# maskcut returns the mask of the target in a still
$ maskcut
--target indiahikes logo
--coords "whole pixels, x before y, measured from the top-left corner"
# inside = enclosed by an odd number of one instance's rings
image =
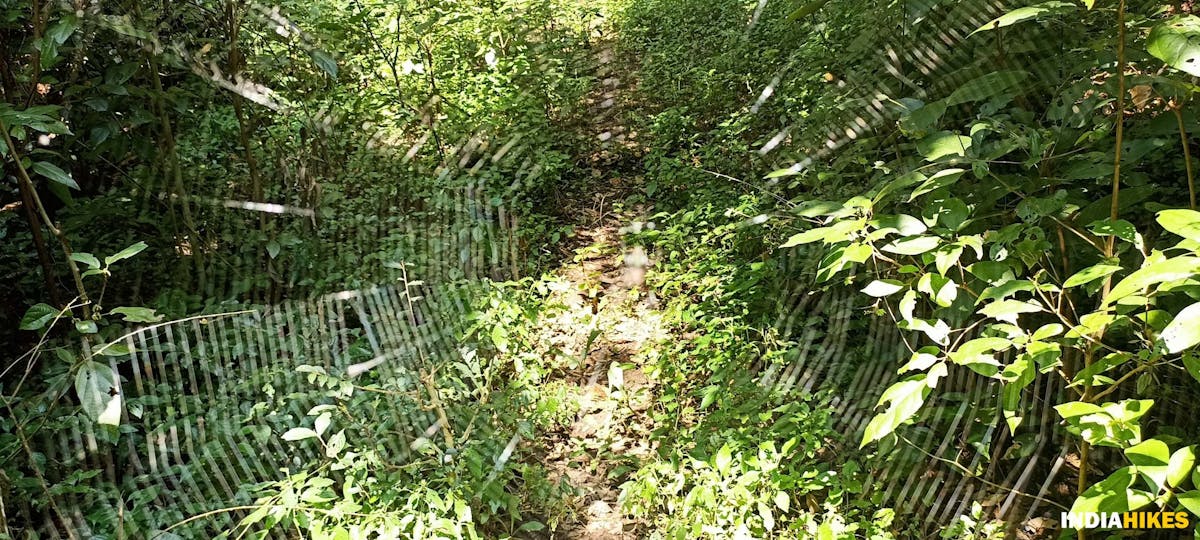
[[[1185,512],[1061,512],[1060,523],[1063,529],[1094,529],[1098,528],[1107,529],[1186,529],[1192,525],[1189,514]]]

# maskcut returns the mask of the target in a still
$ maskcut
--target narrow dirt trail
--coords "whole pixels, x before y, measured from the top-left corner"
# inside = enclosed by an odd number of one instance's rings
[[[658,310],[659,300],[643,286],[653,263],[641,247],[627,244],[625,235],[651,225],[643,221],[653,210],[648,204],[625,206],[626,197],[641,187],[640,157],[643,152],[626,120],[635,85],[635,71],[621,62],[611,41],[596,44],[597,88],[587,97],[588,117],[583,127],[594,142],[593,152],[586,157],[592,180],[588,196],[578,200],[566,211],[575,217],[575,247],[571,259],[552,273],[550,302],[563,308],[538,329],[539,340],[569,359],[570,368],[546,383],[565,387],[565,400],[578,405],[573,420],[539,440],[539,459],[553,480],[569,485],[574,495],[565,518],[550,537],[595,540],[635,539],[637,525],[623,517],[618,501],[619,485],[638,463],[653,452],[651,433],[654,425],[647,411],[654,401],[655,387],[645,368],[655,352],[654,345],[666,338]]]

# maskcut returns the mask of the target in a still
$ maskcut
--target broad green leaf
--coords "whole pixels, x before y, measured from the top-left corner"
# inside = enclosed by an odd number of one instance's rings
[[[978,304],[991,299],[998,300],[1002,300],[1014,295],[1019,292],[1026,292],[1036,290],[1035,284],[1027,280],[1014,280],[1016,279],[1003,282],[997,285],[986,288],[980,295],[975,304]]]
[[[852,243],[843,247],[837,247],[823,257],[818,271],[817,278],[819,282],[827,281],[850,265],[861,263],[870,258],[873,253],[872,246],[859,243]]]
[[[778,509],[779,508],[785,515],[788,511],[790,506],[790,498],[788,494],[784,491],[780,491],[775,494],[773,501]]]
[[[107,365],[99,362],[89,361],[80,366],[75,378],[75,388],[83,410],[92,420],[105,425],[119,425],[122,408],[122,399],[119,390],[119,383],[116,373]]]
[[[1096,280],[1113,274],[1123,269],[1121,266],[1098,264],[1080,271],[1068,278],[1063,284],[1063,288],[1070,288],[1086,284]]]
[[[336,79],[338,75],[338,66],[336,60],[328,53],[320,49],[312,48],[309,52],[315,64],[323,71],[328,74],[331,78]]]
[[[538,521],[530,521],[523,524],[517,528],[518,532],[535,532],[540,531],[545,529],[545,525]]]
[[[1151,438],[1126,449],[1124,453],[1131,463],[1136,466],[1135,472],[1144,477],[1156,492],[1163,487],[1166,481],[1168,470],[1168,466],[1171,456],[1169,448],[1166,443],[1160,440]]]
[[[1195,467],[1196,458],[1194,448],[1194,446],[1187,446],[1178,450],[1171,455],[1168,465],[1166,478],[1168,485],[1173,488],[1181,485]]]
[[[153,309],[141,307],[118,307],[109,311],[109,314],[120,315],[128,322],[141,323],[154,323],[162,320],[163,316],[158,314]]]
[[[732,450],[728,444],[725,444],[719,449],[714,458],[714,466],[719,473],[723,475],[728,475],[730,471],[732,460]]]
[[[1022,354],[1013,362],[1005,367],[1000,377],[1003,382],[1001,400],[1003,413],[1010,431],[1014,434],[1024,418],[1020,414],[1020,403],[1022,391],[1036,378],[1036,370],[1028,355]]]
[[[71,253],[71,259],[84,264],[92,268],[100,268],[100,263],[99,259],[90,253],[81,252]]]
[[[802,217],[813,217],[824,216],[834,214],[843,208],[843,204],[839,202],[816,200],[810,200],[802,203],[796,207],[795,214]]]
[[[1140,250],[1144,247],[1144,241],[1141,235],[1137,231],[1133,224],[1125,220],[1119,220],[1113,221],[1108,218],[1089,224],[1088,227],[1093,233],[1099,236],[1114,236],[1132,244]]]
[[[1164,229],[1184,238],[1195,241],[1200,242],[1200,212],[1183,209],[1173,209],[1160,211],[1155,218]]]
[[[34,172],[51,180],[58,183],[79,191],[80,186],[74,181],[68,173],[57,166],[47,162],[34,162],[31,168]]]
[[[319,435],[314,430],[307,428],[293,428],[290,429],[282,435],[282,439],[286,441],[297,441],[316,437]]]
[[[147,243],[140,241],[112,255],[105,258],[104,262],[106,266],[109,266],[116,262],[132,257],[147,248]]]
[[[917,235],[923,233],[927,230],[926,226],[921,220],[909,215],[903,214],[897,215],[887,215],[879,216],[868,224],[881,231],[893,231],[905,236]]]
[[[960,86],[946,99],[947,105],[951,106],[970,102],[985,101],[1021,85],[1029,75],[1026,71],[1009,70],[1007,71],[992,71]]]
[[[780,246],[782,248],[787,248],[823,240],[831,231],[831,227],[820,227],[796,234],[790,237],[785,243]]]
[[[794,21],[804,18],[814,13],[830,1],[831,0],[810,0],[793,11],[788,15],[788,19]]]
[[[1193,490],[1182,493],[1179,493],[1176,497],[1179,503],[1194,516],[1200,516],[1200,490]]]
[[[94,321],[89,319],[87,320],[76,320],[74,324],[77,331],[83,334],[93,334],[97,333],[99,329],[97,323]]]
[[[323,434],[330,424],[332,417],[330,412],[324,412],[317,417],[314,424],[314,430],[319,435]]]
[[[933,342],[943,345],[948,344],[948,339],[951,329],[947,323],[939,318],[932,323],[926,320],[917,318],[913,318],[902,322],[898,325],[901,329],[924,332]],[[902,299],[902,311],[904,299]]]
[[[916,370],[923,371],[934,365],[938,360],[938,356],[935,354],[939,352],[938,347],[926,347],[914,352],[909,362],[908,362],[897,371],[898,375],[906,372]]]
[[[955,351],[949,355],[950,360],[956,364],[965,366],[982,375],[989,377],[996,375],[1000,370],[1000,363],[995,357],[995,353],[1005,351],[1011,347],[1011,342],[1007,339],[995,337],[983,337],[971,340],[963,344]]]
[[[904,288],[903,283],[895,280],[874,280],[861,291],[871,297],[884,297],[896,293]]]
[[[1042,307],[1034,301],[1024,301],[1008,299],[993,302],[979,310],[980,314],[1016,325],[1019,315],[1027,313],[1031,313],[1043,311]]]
[[[917,142],[917,151],[928,161],[935,161],[943,157],[955,155],[963,157],[972,144],[972,138],[948,131],[943,131],[926,136]]]
[[[1182,310],[1162,332],[1160,337],[1168,353],[1172,354],[1180,352],[1194,346],[1200,342],[1200,303],[1195,303]]]
[[[940,307],[949,307],[957,297],[958,286],[955,282],[939,274],[925,273],[919,280],[917,286],[917,290],[926,294]]]
[[[948,107],[944,101],[935,101],[925,105],[918,106],[914,104],[903,113],[899,122],[899,127],[904,134],[914,138],[923,137],[936,128],[938,123]]]
[[[1194,76],[1200,76],[1200,17],[1189,15],[1183,15],[1157,24],[1151,31],[1146,42],[1148,52],[1168,65],[1174,68]]]
[[[281,250],[281,247],[279,243],[273,240],[266,243],[266,250],[270,258],[273,259],[277,258]]]
[[[1148,497],[1141,495],[1135,490],[1130,489],[1135,479],[1131,467],[1125,467],[1118,470],[1103,480],[1091,486],[1077,498],[1070,511],[1075,513],[1092,512],[1123,512],[1137,509],[1149,503]]]
[[[772,531],[775,525],[775,520],[772,512],[770,508],[766,503],[759,501],[757,504],[758,513],[762,520],[764,529],[768,531]]]
[[[1181,256],[1163,261],[1149,264],[1134,272],[1116,284],[1100,304],[1102,309],[1127,296],[1138,293],[1152,285],[1188,278],[1200,272],[1200,258],[1189,256]]]
[[[908,202],[911,202],[920,196],[955,183],[966,171],[959,168],[952,168],[942,170],[936,173],[914,190],[910,196]]]
[[[1083,415],[1099,413],[1103,410],[1099,405],[1083,402],[1076,401],[1061,404],[1054,406],[1055,410],[1065,419],[1072,419]]]
[[[1008,12],[973,31],[970,35],[985,31],[996,29],[1009,26],[1045,15],[1060,13],[1077,7],[1072,4],[1060,1],[1051,1],[1035,5],[1018,8]]]
[[[1195,354],[1185,354],[1182,359],[1186,370],[1197,382],[1200,382],[1200,357]]]
[[[919,411],[930,391],[926,374],[917,375],[896,383],[889,387],[880,398],[879,405],[887,404],[887,409],[872,418],[864,433],[860,448],[891,434],[895,429],[912,418]]]
[[[28,309],[21,320],[19,328],[23,330],[40,330],[51,320],[61,312],[57,309],[44,303],[38,303]]]
[[[916,236],[912,237],[901,238],[882,247],[882,251],[903,255],[918,255],[936,249],[940,244],[942,240],[938,237],[934,236]]]
[[[129,354],[133,351],[130,346],[125,343],[110,343],[97,350],[97,353],[106,356],[124,356]]]
[[[1061,334],[1064,330],[1063,325],[1056,323],[1051,323],[1042,326],[1031,335],[1031,341],[1041,341]]]
[[[52,40],[59,45],[64,44],[69,37],[76,29],[78,25],[77,19],[73,16],[68,16],[60,20],[46,31],[46,37]]]

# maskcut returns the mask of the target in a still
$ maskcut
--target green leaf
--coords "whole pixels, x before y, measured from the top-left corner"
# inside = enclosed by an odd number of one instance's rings
[[[52,40],[59,45],[64,44],[77,27],[77,19],[73,17],[65,17],[49,28],[46,32],[46,37]]]
[[[329,426],[332,418],[331,413],[326,412],[319,415],[315,421],[314,426],[315,432],[319,435],[323,434]]]
[[[974,31],[970,35],[985,31],[996,29],[1009,26],[1045,15],[1059,13],[1076,7],[1072,4],[1059,1],[1052,1],[1031,6],[1023,7],[1013,10],[985,24]]]
[[[1189,278],[1200,271],[1200,258],[1189,256],[1181,256],[1159,262],[1148,264],[1117,283],[1103,300],[1101,304],[1102,309],[1127,296],[1140,292],[1150,286],[1155,284]]]
[[[775,520],[772,512],[770,508],[766,503],[759,501],[757,504],[758,513],[763,521],[763,527],[768,531],[772,531],[775,525]]]
[[[268,254],[271,259],[275,259],[280,253],[281,247],[279,243],[271,239],[266,245],[266,250]]]
[[[308,428],[293,428],[290,429],[282,435],[282,439],[286,441],[297,441],[317,437],[318,435],[316,431]]]
[[[104,262],[106,266],[109,266],[116,262],[132,257],[147,248],[147,243],[140,241],[115,254],[105,258]]]
[[[904,288],[904,284],[896,280],[874,280],[861,291],[871,297],[884,297],[896,293]]]
[[[773,500],[777,508],[781,509],[781,512],[786,514],[788,512],[790,505],[790,498],[788,494],[783,491],[778,491],[775,495]]]
[[[522,524],[517,530],[520,532],[533,532],[540,531],[545,529],[545,525],[538,521],[532,521]]]
[[[825,238],[831,231],[831,227],[816,228],[791,236],[785,243],[780,246],[782,248],[787,248],[810,243],[825,239]]]
[[[804,18],[814,13],[830,1],[831,0],[810,0],[810,1],[802,5],[788,15],[788,20],[795,21]]]
[[[963,156],[972,144],[972,138],[948,131],[942,131],[925,137],[917,142],[917,151],[928,161],[935,161],[943,157],[954,155]]]
[[[76,320],[74,324],[77,331],[83,334],[94,334],[98,332],[98,326],[96,322],[90,319],[88,320]]]
[[[124,343],[112,343],[104,346],[98,350],[98,354],[105,356],[124,356],[129,354],[133,351],[130,346]]]
[[[1195,241],[1200,242],[1200,212],[1183,209],[1173,209],[1160,211],[1155,218],[1164,229],[1184,238]]]
[[[1001,400],[1003,413],[1010,431],[1014,434],[1024,418],[1018,414],[1020,408],[1020,402],[1022,391],[1036,378],[1036,370],[1029,354],[1022,354],[1013,362],[1005,368],[1000,377],[1003,382]]]
[[[1196,490],[1192,490],[1184,493],[1179,493],[1176,497],[1179,503],[1186,509],[1195,516],[1200,516],[1200,491]]]
[[[714,458],[714,465],[716,469],[720,474],[725,475],[729,474],[732,461],[732,450],[728,444],[725,444],[719,449]]]
[[[1124,453],[1131,463],[1136,466],[1135,472],[1144,477],[1157,493],[1164,485],[1167,479],[1168,465],[1171,458],[1170,450],[1166,443],[1158,439],[1151,438],[1126,449]]]
[[[873,417],[865,430],[860,448],[865,446],[890,434],[898,427],[913,417],[919,411],[930,391],[927,374],[917,375],[896,383],[889,387],[880,398],[879,405],[888,404],[887,409]]]
[[[58,183],[79,191],[80,186],[73,180],[69,174],[57,166],[47,162],[35,162],[31,168],[34,172],[51,180]]]
[[[338,66],[336,60],[326,52],[319,49],[313,48],[309,52],[315,64],[323,71],[328,74],[331,78],[336,79],[338,75]]]
[[[897,215],[886,215],[880,216],[868,223],[879,231],[889,231],[896,232],[904,236],[909,236],[921,234],[927,230],[926,225],[920,220],[912,216],[904,214]]]
[[[122,315],[125,321],[137,323],[153,323],[161,321],[164,317],[151,308],[137,307],[119,307],[111,310],[108,314],[118,315]]]
[[[75,378],[75,388],[83,410],[88,417],[100,424],[119,426],[122,409],[122,399],[119,390],[119,383],[116,373],[107,365],[99,362],[89,361],[80,366]]]
[[[99,259],[90,253],[81,252],[71,253],[71,259],[84,264],[92,268],[100,268],[100,263]]]
[[[1070,288],[1086,284],[1096,280],[1113,274],[1123,269],[1121,266],[1098,264],[1080,271],[1068,278],[1063,284],[1063,288]]]
[[[1192,347],[1200,342],[1200,303],[1195,303],[1182,310],[1162,332],[1160,337],[1168,353],[1172,354],[1177,353]]]
[[[880,250],[901,255],[918,255],[935,249],[941,244],[941,238],[934,236],[916,236],[899,239],[882,247]]]
[[[21,320],[19,328],[22,330],[40,330],[51,320],[61,312],[57,309],[44,303],[38,303],[28,309]]]
[[[1029,75],[1026,71],[1010,70],[1008,71],[992,71],[960,86],[947,98],[947,105],[951,106],[971,102],[985,101],[1021,85]]]
[[[1172,488],[1180,486],[1183,481],[1187,478],[1194,468],[1196,460],[1194,446],[1188,446],[1178,450],[1171,455],[1168,465],[1166,479],[1168,484]]]
[[[1148,52],[1168,65],[1174,68],[1194,76],[1200,76],[1200,18],[1190,15],[1183,15],[1163,22],[1157,25],[1151,30],[1146,43]]]
[[[1013,324],[1018,324],[1017,321],[1020,314],[1031,313],[1043,311],[1042,307],[1036,303],[1009,299],[996,301],[991,303],[979,310],[980,314]]]
[[[955,183],[966,171],[959,168],[952,168],[942,170],[936,173],[923,183],[911,193],[908,202],[911,202],[920,196]]]
[[[1091,486],[1077,498],[1070,511],[1075,513],[1092,512],[1123,512],[1133,510],[1144,506],[1150,502],[1136,495],[1136,490],[1130,490],[1135,478],[1130,467],[1125,467],[1118,470],[1103,480]]]
[[[1093,233],[1099,236],[1114,236],[1132,244],[1140,250],[1144,244],[1142,237],[1137,231],[1133,224],[1125,220],[1113,220],[1106,218],[1099,221],[1089,224],[1088,227]]]
[[[1193,354],[1185,354],[1182,359],[1186,370],[1197,382],[1200,382],[1200,357]]]

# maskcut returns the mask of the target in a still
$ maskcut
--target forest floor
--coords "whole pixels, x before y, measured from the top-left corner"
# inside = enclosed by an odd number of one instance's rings
[[[624,515],[618,502],[619,486],[625,476],[654,451],[651,434],[655,426],[647,411],[655,399],[655,387],[645,370],[653,345],[665,339],[658,301],[643,285],[652,264],[642,247],[627,245],[623,236],[649,226],[644,219],[653,212],[650,204],[625,205],[626,197],[641,189],[640,157],[643,151],[626,119],[631,112],[635,70],[629,68],[610,41],[595,44],[597,88],[586,98],[586,120],[580,127],[594,142],[591,153],[581,157],[590,176],[587,196],[572,197],[562,211],[574,221],[574,239],[562,265],[552,272],[553,292],[549,301],[564,308],[538,328],[539,340],[572,360],[575,370],[560,372],[551,383],[565,387],[565,401],[579,405],[573,419],[534,443],[536,456],[554,482],[567,485],[573,494],[552,537],[603,540],[635,538],[637,526]]]

